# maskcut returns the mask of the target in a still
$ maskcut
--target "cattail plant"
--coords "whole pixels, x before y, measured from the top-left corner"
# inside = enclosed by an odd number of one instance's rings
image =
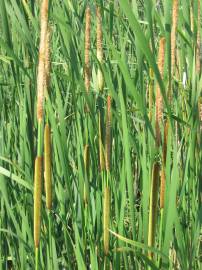
[[[166,180],[165,171],[166,162],[167,150],[167,143],[168,133],[169,123],[170,122],[166,121],[164,130],[164,134],[163,149],[162,161],[161,176],[160,193],[160,209],[163,209],[164,207],[165,190],[165,178]]]
[[[35,248],[38,249],[39,247],[40,237],[40,233],[41,215],[41,203],[42,185],[42,157],[37,157],[35,161],[35,167],[34,186],[34,238]]]
[[[46,59],[46,55],[47,55],[46,51],[48,42],[47,44],[48,20],[48,5],[49,1],[47,0],[43,0],[41,6],[41,31],[40,35],[39,56],[38,70],[37,85],[37,90],[38,94],[37,101],[37,117],[38,123],[41,123],[43,117],[44,105],[44,90],[47,82],[46,75],[47,77],[46,71],[48,67]]]
[[[105,164],[107,172],[107,182],[104,191],[104,207],[103,211],[104,219],[103,224],[104,222],[103,230],[104,234],[103,238],[104,244],[104,251],[105,255],[108,255],[109,251],[109,232],[110,212],[110,197],[109,178],[111,167],[111,119],[111,98],[108,94],[107,100],[107,104],[106,121],[106,129],[105,148]]]
[[[37,157],[35,163],[35,172],[34,195],[34,229],[35,251],[35,268],[38,269],[39,265],[38,258],[38,254],[40,234],[41,218],[41,206],[42,174],[42,134],[43,136],[42,127],[42,122],[44,114],[44,95],[48,85],[48,77],[50,64],[49,57],[49,45],[48,22],[48,12],[49,0],[43,0],[41,4],[41,17],[40,22],[41,30],[40,34],[39,57],[38,67],[37,86],[37,111],[38,133]]]
[[[152,179],[151,183],[150,200],[149,219],[148,240],[148,246],[152,247],[155,243],[155,237],[156,219],[157,211],[158,191],[160,167],[160,166],[158,161],[155,161],[153,165],[152,172]],[[159,148],[161,141],[161,133],[160,128],[163,116],[163,101],[159,85],[157,85],[156,102],[156,117],[155,122],[156,128],[156,146]],[[161,77],[163,77],[164,65],[165,43],[165,38],[161,38],[160,41],[159,47],[158,64],[159,71],[161,75]],[[149,257],[151,258],[153,257],[153,253],[149,251]]]
[[[172,18],[172,23],[171,40],[171,76],[173,76],[174,75],[175,67],[176,48],[176,34],[178,18],[178,0],[173,0]]]
[[[104,126],[104,119],[103,102],[101,97],[99,95],[98,101],[99,113],[98,117],[99,133],[99,157],[100,171],[103,171],[105,167],[104,150],[103,144],[104,130],[103,132]],[[97,35],[97,58],[100,64],[100,66],[103,62],[103,56],[102,37],[102,23],[101,10],[99,6],[98,5],[96,9],[97,23],[97,31],[96,29]],[[103,90],[104,86],[104,81],[102,72],[99,66],[98,70],[97,75],[98,88],[100,92],[100,95]]]
[[[91,31],[91,13],[90,8],[88,5],[86,9],[86,14],[85,18],[86,22],[85,29],[85,66],[84,71],[85,85],[86,93],[89,94],[90,86],[91,73],[90,62],[90,45],[91,39],[90,35]],[[89,146],[88,141],[84,147],[84,160],[85,174],[84,193],[84,202],[85,206],[87,206],[88,200],[88,187],[87,182],[88,180],[86,179],[88,175],[89,163]],[[88,135],[87,124],[87,120],[86,123],[86,132]],[[88,108],[86,104],[85,107],[86,106],[85,108],[88,112]]]
[[[157,85],[156,96],[156,118],[155,122],[156,126],[156,145],[159,146],[160,146],[161,138],[160,125],[162,121],[163,115],[163,100],[159,85]],[[158,66],[161,76],[162,77],[163,77],[164,65],[165,44],[165,38],[161,38],[159,48],[158,62]]]

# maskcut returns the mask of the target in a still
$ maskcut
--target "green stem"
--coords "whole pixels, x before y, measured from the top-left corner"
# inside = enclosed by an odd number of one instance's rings
[[[163,228],[163,220],[164,208],[161,208],[160,213],[160,228],[159,243],[159,250],[161,250],[162,242],[162,238],[163,230],[162,232]],[[159,255],[158,262],[158,267],[160,270],[161,258]]]
[[[39,250],[37,246],[35,249],[35,270],[39,270]]]
[[[54,269],[51,267],[53,266],[52,261],[52,228],[51,213],[49,209],[48,212],[48,219],[49,233],[49,247],[50,261],[50,269]]]
[[[37,150],[37,154],[38,156],[42,156],[42,149],[43,141],[42,128],[43,124],[42,126],[42,122],[38,122],[38,139]]]

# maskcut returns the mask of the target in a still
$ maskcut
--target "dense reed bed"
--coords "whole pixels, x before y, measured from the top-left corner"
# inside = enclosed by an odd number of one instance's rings
[[[201,269],[201,229],[202,153],[201,149],[202,135],[201,22],[201,1],[184,0],[146,1],[133,0],[107,1],[50,1],[0,0],[0,122],[0,262],[0,269],[129,269]]]

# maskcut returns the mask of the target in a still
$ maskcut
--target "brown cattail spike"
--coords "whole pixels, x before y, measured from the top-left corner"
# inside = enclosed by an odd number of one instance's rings
[[[161,209],[164,208],[164,204],[165,190],[165,183],[166,179],[165,172],[166,163],[167,149],[168,132],[169,124],[168,120],[167,119],[164,130],[164,136],[163,149],[162,164],[161,173],[161,177],[160,194],[160,207]]]
[[[45,174],[44,172],[45,179],[45,183],[46,201],[46,208],[50,210],[52,206],[52,188],[51,169],[51,133],[50,129],[49,124],[47,124],[45,125],[44,136],[44,166]]]
[[[109,171],[110,171],[111,163],[111,98],[109,95],[107,98],[107,109],[106,126],[106,156],[105,154],[106,158],[106,170]]]
[[[197,41],[196,56],[196,71],[199,75],[200,71],[200,44],[201,46],[200,37],[201,26],[200,19],[200,0],[198,0],[198,15],[197,22],[198,26],[197,33]]]
[[[97,20],[97,58],[101,65],[103,61],[103,51],[102,38],[103,40],[102,31],[102,21],[101,10],[99,6],[98,6],[96,10]],[[102,72],[99,67],[98,69],[97,78],[98,84],[98,88],[101,92],[103,90],[104,86],[104,80]]]
[[[39,247],[41,223],[41,203],[42,185],[42,157],[37,157],[35,161],[35,168],[34,187],[34,238],[35,248],[37,248]]]
[[[172,76],[174,75],[175,65],[176,46],[176,32],[177,28],[178,14],[178,0],[173,0],[173,4],[172,17],[172,23],[171,40],[171,72]]]
[[[104,194],[104,222],[103,220],[104,228],[103,227],[104,235],[104,254],[107,255],[108,255],[109,251],[109,232],[110,210],[110,191],[109,187],[105,187]]]
[[[90,72],[91,74],[90,67],[90,35],[91,27],[90,29],[91,20],[91,16],[90,7],[87,7],[86,10],[86,18],[85,35],[85,66],[84,70],[85,74],[84,73],[85,81],[85,87],[87,92],[89,92],[90,86],[90,76],[91,78]]]
[[[47,0],[43,0],[41,6],[41,28],[40,37],[39,56],[38,70],[37,85],[37,91],[38,95],[37,100],[37,118],[38,122],[41,122],[43,117],[44,97],[44,91],[45,87],[47,84],[45,65],[46,59],[45,61],[46,55],[47,38],[48,24],[48,7],[49,1]]]
[[[160,144],[161,139],[160,128],[160,124],[162,120],[163,116],[163,100],[159,85],[157,85],[156,102],[156,145],[159,146]],[[161,78],[163,78],[164,64],[165,45],[165,38],[161,38],[159,47],[158,64],[159,71],[161,75]]]

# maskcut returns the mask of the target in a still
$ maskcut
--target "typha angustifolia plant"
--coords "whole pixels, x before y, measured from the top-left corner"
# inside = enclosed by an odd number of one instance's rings
[[[91,74],[90,58],[91,40],[91,11],[89,6],[86,7],[85,16],[85,42],[84,47],[85,45],[84,64],[85,64],[84,69],[85,90],[87,95],[89,95],[90,88]],[[87,115],[85,124],[86,132],[86,142],[84,148],[84,190],[83,195],[84,203],[85,207],[87,207],[88,201],[88,179],[89,173],[88,175],[89,167],[89,154],[88,131],[88,117],[89,109],[87,104],[85,104],[84,109],[85,110]]]
[[[41,8],[40,10],[41,14],[40,19],[40,33],[39,56],[38,66],[37,85],[37,113],[38,131],[37,152],[37,156],[35,161],[34,194],[34,232],[35,254],[35,269],[39,269],[39,248],[40,242],[41,220],[41,208],[42,186],[42,162],[43,156],[42,158],[43,146],[43,129],[44,107],[44,102],[45,90],[47,86],[47,75],[48,65],[46,57],[48,25],[48,16],[49,0],[43,0],[41,4]]]
[[[154,160],[151,177],[150,201],[149,206],[149,218],[148,239],[148,246],[154,248],[155,244],[156,220],[157,216],[158,191],[160,172],[160,165],[158,160]],[[157,83],[156,94],[156,103],[155,108],[156,106],[155,119],[155,124],[156,142],[156,146],[158,150],[161,144],[161,129],[163,117],[163,100],[160,89],[160,87]],[[159,45],[158,62],[158,66],[161,77],[163,77],[164,68],[165,46],[165,39],[164,37],[160,39]],[[148,254],[149,258],[153,259],[153,254],[150,250]]]
[[[97,6],[96,9],[97,29],[96,28],[97,38],[97,57],[100,66],[98,67],[97,76],[97,84],[99,93],[98,102],[98,111],[99,109],[98,116],[98,120],[99,130],[98,128],[99,135],[98,133],[99,141],[99,164],[101,173],[103,171],[105,167],[104,152],[104,118],[103,101],[101,96],[104,88],[104,80],[102,72],[100,68],[103,62],[103,42],[102,23],[102,17],[101,10],[100,6]]]
[[[106,124],[105,145],[105,166],[107,174],[107,180],[105,184],[104,191],[104,197],[103,218],[103,236],[104,250],[104,254],[107,256],[109,253],[109,236],[110,216],[110,209],[111,203],[110,205],[111,199],[109,183],[110,179],[111,163],[111,148],[112,140],[111,127],[112,123],[111,122],[111,97],[109,94],[107,98],[106,115]]]
[[[106,257],[109,253],[109,236],[110,214],[110,202],[111,200],[109,182],[110,178],[111,162],[111,99],[110,95],[107,96],[106,113],[106,120],[105,133],[104,130],[104,109],[103,111],[104,104],[101,95],[103,95],[104,85],[104,79],[101,67],[103,63],[103,39],[102,22],[102,18],[101,7],[97,5],[96,9],[97,25],[97,57],[99,64],[97,72],[97,84],[99,92],[98,105],[99,113],[98,117],[99,131],[99,162],[101,174],[103,171],[102,178],[104,186],[103,203],[103,241],[104,253]],[[105,170],[107,174],[106,180],[104,176],[105,175]],[[105,144],[104,141],[104,132],[105,134]],[[105,267],[107,263],[105,259]]]

